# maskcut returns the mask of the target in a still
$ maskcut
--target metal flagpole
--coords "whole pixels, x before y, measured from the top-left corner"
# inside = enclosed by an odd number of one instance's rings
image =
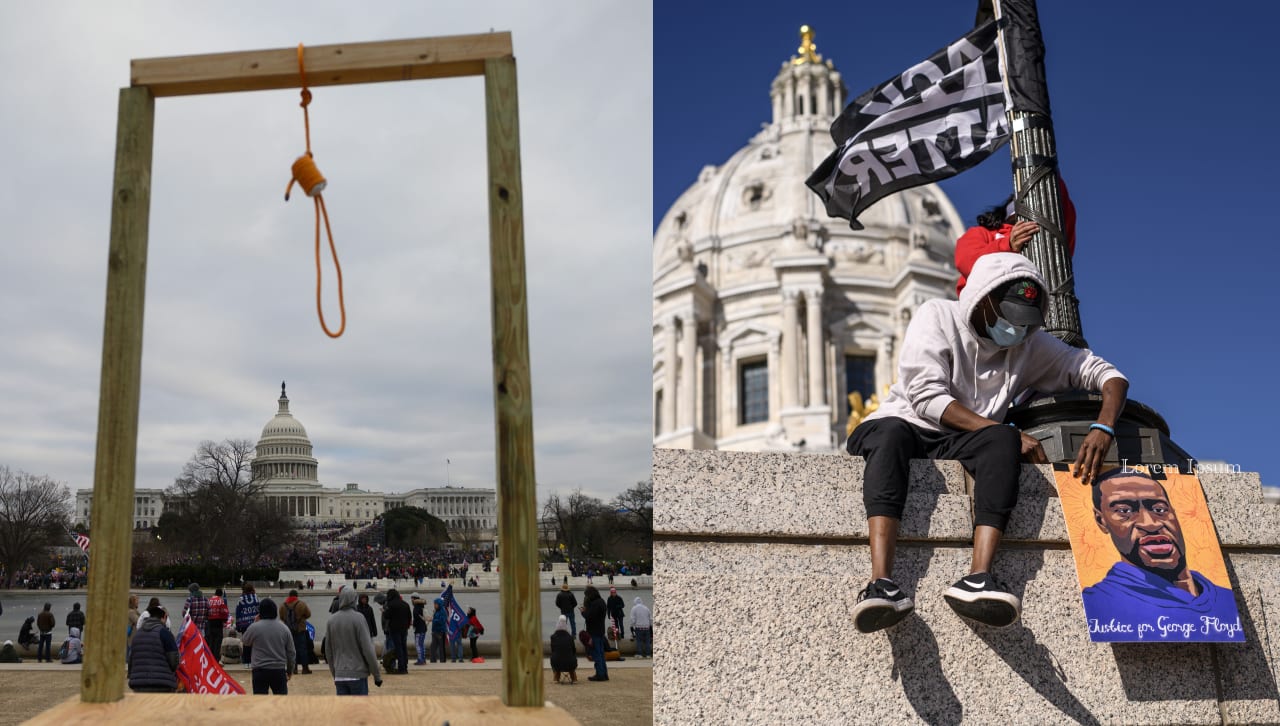
[[[1075,294],[1072,260],[1064,230],[1062,206],[1058,186],[1056,146],[1046,84],[1037,89],[1043,97],[1025,104],[1026,97],[1010,89],[1010,27],[1016,22],[1018,39],[1032,41],[1012,61],[1019,65],[1014,72],[1044,79],[1043,50],[1035,0],[1020,0],[1008,4],[1018,15],[1014,18],[1005,18],[1005,1],[992,0],[999,36],[998,44],[1011,133],[1010,143],[1014,181],[1016,215],[1039,224],[1039,230],[1022,252],[1034,263],[1047,283],[1049,296],[1044,330],[1070,345],[1081,348],[1088,347],[1081,328],[1078,299]],[[1038,52],[1025,52],[1029,48],[1039,48]],[[984,7],[978,17],[982,20]]]

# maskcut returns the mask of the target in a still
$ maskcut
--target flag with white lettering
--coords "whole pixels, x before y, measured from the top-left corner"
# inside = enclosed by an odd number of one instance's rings
[[[70,536],[74,539],[77,545],[87,554],[89,553],[90,538],[82,534],[75,532],[70,532]]]
[[[448,585],[441,596],[444,601],[446,613],[449,641],[460,639],[461,629],[468,620],[466,613],[453,596],[452,585]]]
[[[829,216],[847,218],[852,229],[862,229],[857,216],[879,199],[899,191],[944,179],[975,166],[1008,141],[1009,129],[1005,114],[1007,103],[1000,72],[995,20],[984,23],[916,65],[859,95],[834,122],[830,131],[837,147],[805,182],[824,202]]]
[[[214,657],[202,635],[189,616],[186,616],[178,639],[179,665],[176,675],[185,692],[203,694],[237,694],[244,695],[245,691],[239,683],[229,676]]]

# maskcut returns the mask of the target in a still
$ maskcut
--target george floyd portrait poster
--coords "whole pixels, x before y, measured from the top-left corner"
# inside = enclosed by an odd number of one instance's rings
[[[1055,476],[1074,556],[1091,642],[1243,642],[1245,638],[1215,528],[1197,476],[1179,473],[1174,465],[1131,465],[1103,471],[1093,485],[1082,485],[1063,464],[1055,464]]]

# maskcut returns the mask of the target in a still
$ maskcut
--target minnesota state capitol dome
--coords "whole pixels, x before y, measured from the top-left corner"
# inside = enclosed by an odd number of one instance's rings
[[[849,415],[849,394],[881,395],[895,377],[898,349],[913,311],[927,299],[955,296],[954,242],[965,229],[950,200],[934,184],[907,190],[878,202],[858,218],[864,229],[853,231],[846,220],[831,218],[803,181],[834,148],[828,127],[846,102],[847,86],[832,62],[817,53],[812,31],[804,27],[797,55],[785,61],[769,87],[772,119],[724,164],[706,167],[666,213],[655,232],[653,334],[654,444],[662,447],[743,450],[833,451],[842,444]]]

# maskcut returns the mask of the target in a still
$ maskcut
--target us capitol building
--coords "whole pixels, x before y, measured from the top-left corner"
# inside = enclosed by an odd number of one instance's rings
[[[264,485],[260,494],[274,508],[287,514],[299,527],[334,523],[363,525],[389,509],[407,506],[422,508],[444,521],[450,531],[473,531],[480,541],[491,540],[496,534],[496,490],[458,487],[421,488],[402,493],[385,493],[361,489],[357,483],[348,483],[342,488],[325,487],[318,481],[318,461],[314,458],[312,445],[304,426],[290,412],[288,399],[282,384],[277,413],[264,427],[256,446],[252,467],[253,475]],[[161,489],[136,489],[135,494],[134,528],[143,529],[155,526],[165,507],[165,491]],[[89,523],[93,489],[79,489],[76,495],[74,521]]]
[[[878,202],[858,218],[865,228],[854,232],[845,220],[828,218],[819,200],[803,182],[834,147],[828,128],[846,102],[847,89],[834,64],[817,53],[812,31],[805,26],[798,54],[785,62],[770,85],[771,121],[723,164],[706,167],[666,213],[654,235],[653,366],[654,445],[675,448],[830,452],[842,446],[850,411],[849,394],[857,391],[865,402],[883,393],[895,378],[899,348],[913,311],[927,299],[955,297],[954,244],[965,228],[949,199],[934,184],[906,190]]]

